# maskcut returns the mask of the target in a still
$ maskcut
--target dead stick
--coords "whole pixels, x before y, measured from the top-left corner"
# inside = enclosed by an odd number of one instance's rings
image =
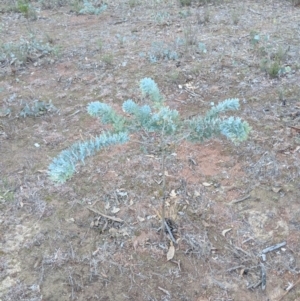
[[[296,284],[293,284],[280,298],[276,301],[280,301],[283,300],[283,299],[294,287],[300,283],[300,279],[299,279],[294,283]]]
[[[176,244],[176,241],[173,235],[169,226],[165,220],[164,219],[164,224],[169,234],[171,239],[173,242],[174,243]]]
[[[265,254],[272,251],[276,250],[286,245],[286,242],[282,242],[282,243],[277,244],[266,248],[263,250],[262,251],[263,254]]]
[[[250,257],[252,257],[251,254],[250,254],[246,251],[239,247],[235,246],[234,246],[236,249],[242,252],[246,255]]]
[[[249,195],[247,195],[242,198],[237,200],[233,200],[232,203],[235,204],[243,201],[246,200],[252,196]]]
[[[252,196],[251,195],[247,195],[242,198],[235,200],[233,200],[226,205],[230,205],[238,203],[248,199]]]
[[[169,296],[170,296],[169,290],[168,292],[167,290],[160,287],[157,288],[160,290]]]
[[[263,291],[265,290],[266,286],[266,280],[267,282],[266,275],[266,271],[265,267],[263,263],[260,264],[261,268],[261,286]]]
[[[106,218],[114,221],[122,223],[123,222],[125,222],[122,219],[106,215],[95,209],[89,207],[85,207],[89,210]]]
[[[242,265],[238,265],[240,266],[236,266],[226,270],[228,271],[226,272],[231,272],[240,268],[244,268],[246,266]]]

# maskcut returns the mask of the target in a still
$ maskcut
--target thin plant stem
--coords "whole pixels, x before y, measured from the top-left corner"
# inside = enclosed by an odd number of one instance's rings
[[[165,230],[165,204],[166,194],[165,196],[166,184],[165,167],[165,150],[163,147],[162,152],[161,158],[162,160],[162,215],[161,234],[162,232],[161,236],[162,240],[164,238]]]
[[[164,134],[165,122],[164,125],[162,129],[162,132],[160,142],[161,151],[162,167],[162,212],[161,231],[161,238],[162,240],[165,236],[165,207],[166,191],[166,187],[165,164],[166,159],[165,146],[166,148]]]

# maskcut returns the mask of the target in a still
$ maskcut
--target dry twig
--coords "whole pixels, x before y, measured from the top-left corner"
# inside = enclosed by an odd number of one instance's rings
[[[166,228],[168,232],[168,234],[169,234],[171,239],[173,243],[177,244],[175,239],[169,226],[165,220],[164,221],[164,225]]]
[[[286,242],[282,242],[282,243],[277,244],[266,248],[263,250],[262,251],[263,254],[265,254],[272,251],[276,250],[286,245]]]
[[[122,223],[123,222],[125,222],[122,219],[106,215],[95,209],[93,208],[87,207],[85,207],[89,210],[106,218],[114,221]]]
[[[298,279],[293,285],[289,286],[289,287],[283,295],[278,299],[275,301],[279,301],[283,300],[283,299],[294,287],[300,283],[300,279]]]
[[[251,194],[247,195],[239,199],[235,200],[233,200],[229,203],[227,204],[230,205],[234,204],[239,203],[248,199],[252,196],[250,195]]]

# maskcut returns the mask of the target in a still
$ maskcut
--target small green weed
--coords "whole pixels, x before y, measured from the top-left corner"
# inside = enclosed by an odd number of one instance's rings
[[[30,3],[26,0],[19,0],[16,5],[16,11],[22,13],[26,19],[36,20],[37,18],[36,12],[35,10]]]
[[[234,25],[238,25],[240,18],[240,14],[237,10],[233,10],[231,13],[231,15],[232,21]]]
[[[180,76],[180,72],[178,71],[172,71],[174,72],[169,72],[167,75],[167,76],[172,83],[176,83],[177,84],[179,80]]]
[[[162,11],[160,12],[158,12],[154,14],[153,18],[156,23],[161,24],[169,24],[170,22],[170,14],[168,12]]]
[[[260,62],[260,66],[262,70],[266,72],[271,78],[275,78],[286,74],[292,71],[289,66],[283,67],[287,52],[289,51],[290,47],[288,47],[285,49],[281,46],[274,46],[270,39],[269,35],[262,35],[255,31],[251,31],[250,34],[250,42],[253,46],[254,51],[259,55],[257,56],[263,57]]]
[[[198,52],[203,53],[207,53],[206,45],[204,43],[200,42],[198,44]]]
[[[119,34],[116,34],[116,37],[121,48],[122,46],[123,48],[125,41],[126,43],[126,37]]]
[[[131,8],[135,7],[139,5],[139,1],[137,0],[129,0],[129,2],[128,3],[130,8]]]
[[[96,42],[97,48],[97,50],[101,52],[103,48],[103,41],[100,39],[99,38]]]
[[[7,43],[0,45],[0,63],[7,63],[10,65],[21,66],[28,62],[32,62],[37,60],[45,56],[49,55],[55,51],[55,48],[48,43],[44,43],[35,39],[32,35],[28,40],[21,38],[19,43]]]
[[[260,40],[260,36],[258,32],[254,31],[251,31],[250,34],[250,43],[255,46],[256,45],[258,44]]]
[[[45,103],[44,101],[40,101],[36,100],[31,107],[27,102],[21,111],[19,115],[22,117],[38,117],[46,114],[47,113],[56,112],[58,111],[56,107],[55,107],[50,100],[49,103]]]
[[[8,202],[12,202],[14,199],[14,190],[12,186],[5,177],[0,180],[0,204],[3,203]]]
[[[83,8],[82,1],[80,0],[73,0],[71,4],[72,11],[76,13],[77,14],[79,14],[79,11]]]
[[[192,0],[179,0],[179,4],[182,6],[191,6],[192,2]]]
[[[12,191],[8,190],[1,190],[0,188],[0,203],[10,202],[14,200],[14,193]]]
[[[191,14],[190,10],[188,9],[184,9],[180,11],[179,12],[179,16],[180,18],[184,18],[184,19],[190,16]]]
[[[79,14],[99,15],[107,9],[107,4],[103,4],[99,7],[98,7],[91,2],[84,0],[83,7],[79,12]]]
[[[112,65],[113,63],[114,58],[112,54],[104,54],[102,57],[102,62],[106,64],[107,65]]]
[[[169,45],[161,41],[157,41],[159,42],[153,42],[151,46],[151,50],[148,52],[148,56],[151,63],[155,63],[159,61],[160,60],[177,60],[179,57],[178,53],[173,49],[176,49],[176,43],[173,45]]]
[[[224,1],[222,0],[197,0],[198,5],[206,5],[210,3],[216,4],[221,3]]]
[[[204,11],[204,24],[206,24],[210,22],[210,12],[209,8],[206,7]]]
[[[51,9],[68,5],[70,4],[70,0],[39,0],[39,2],[41,6],[42,9]]]
[[[183,29],[184,40],[185,48],[186,53],[191,45],[193,48],[196,44],[197,46],[197,29],[192,27],[192,26],[193,25],[189,24]]]
[[[267,71],[271,78],[275,78],[278,77],[280,69],[281,69],[279,62],[277,60],[272,62],[271,62],[267,68]]]

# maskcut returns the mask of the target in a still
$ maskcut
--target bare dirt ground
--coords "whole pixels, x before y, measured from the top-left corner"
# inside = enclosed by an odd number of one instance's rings
[[[261,301],[300,300],[300,239],[300,8],[289,1],[223,1],[203,3],[195,1],[186,7],[174,0],[118,0],[107,3],[107,9],[98,15],[75,13],[80,1],[49,1],[31,2],[31,14],[9,10],[12,1],[1,2],[0,134],[0,281],[0,300],[54,300],[175,300],[186,301],[257,300]],[[169,106],[187,117],[205,112],[214,103],[230,98],[240,98],[241,110],[237,113],[252,126],[250,138],[237,147],[224,139],[216,139],[197,144],[186,142],[173,146],[166,162],[167,178],[167,215],[176,223],[178,241],[173,259],[166,260],[170,242],[168,238],[162,239],[159,232],[161,205],[161,160],[151,136],[137,136],[125,145],[112,147],[86,160],[85,165],[78,165],[77,173],[63,185],[57,185],[48,178],[47,169],[53,158],[73,143],[99,135],[103,130],[102,124],[87,114],[86,107],[89,102],[99,100],[118,107],[128,98],[140,100],[139,81],[145,77],[152,77],[157,83]],[[50,54],[28,49],[33,38],[54,50]],[[17,51],[21,41],[25,42],[27,55],[15,58],[9,55],[9,51]],[[163,56],[162,47],[176,52],[176,57]],[[279,247],[261,256],[264,249],[281,243]],[[97,211],[124,221],[119,222],[100,216]],[[137,143],[143,138],[146,144]]]

